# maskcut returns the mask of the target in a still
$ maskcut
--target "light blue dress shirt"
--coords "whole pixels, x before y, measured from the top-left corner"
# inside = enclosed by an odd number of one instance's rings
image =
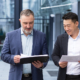
[[[22,46],[23,54],[29,56],[31,56],[32,52],[33,40],[33,30],[30,35],[26,36],[23,32],[21,27],[21,34]],[[31,73],[31,63],[27,63],[29,64],[23,64],[23,73]]]

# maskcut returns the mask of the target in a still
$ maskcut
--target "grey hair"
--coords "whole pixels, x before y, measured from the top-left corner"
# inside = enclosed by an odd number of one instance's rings
[[[28,16],[33,15],[34,16],[33,10],[32,12],[30,9],[26,9],[22,11],[21,11],[20,15],[20,19],[22,15]]]

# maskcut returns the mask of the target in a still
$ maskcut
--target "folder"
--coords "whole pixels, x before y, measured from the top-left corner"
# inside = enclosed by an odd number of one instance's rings
[[[20,61],[21,64],[31,63],[38,60],[41,62],[47,62],[49,58],[49,56],[47,55],[34,55],[32,56],[21,56]],[[22,53],[22,55],[23,55],[23,54]]]

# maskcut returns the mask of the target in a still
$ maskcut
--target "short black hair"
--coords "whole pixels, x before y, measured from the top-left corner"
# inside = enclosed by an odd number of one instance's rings
[[[72,12],[71,12],[64,14],[65,15],[61,18],[64,20],[66,20],[70,19],[75,23],[77,20],[78,22],[78,15]]]

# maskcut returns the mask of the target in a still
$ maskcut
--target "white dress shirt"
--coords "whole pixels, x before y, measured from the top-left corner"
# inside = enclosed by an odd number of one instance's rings
[[[29,56],[31,56],[32,52],[33,40],[33,30],[30,35],[26,36],[23,32],[21,27],[21,34],[22,46],[23,54]],[[31,73],[31,64],[29,63],[27,64],[23,64],[23,73]]]
[[[75,56],[80,55],[80,30],[79,33],[77,37],[75,38],[77,39],[73,39],[70,35],[69,37],[68,42],[68,51],[67,55],[70,56]],[[68,62],[67,69],[67,70],[66,74],[71,75],[80,75],[80,63],[78,62]]]

